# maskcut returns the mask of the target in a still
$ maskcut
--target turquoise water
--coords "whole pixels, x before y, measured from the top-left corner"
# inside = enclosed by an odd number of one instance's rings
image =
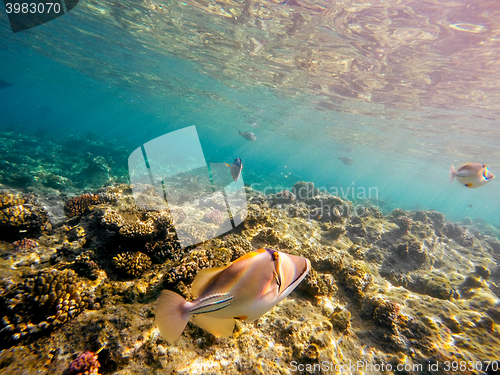
[[[243,160],[245,183],[260,190],[289,188],[299,180],[311,181],[346,198],[374,198],[386,202],[384,209],[434,209],[445,213],[448,219],[459,221],[464,217],[483,218],[493,224],[500,223],[498,181],[477,189],[469,189],[447,180],[450,163],[479,162],[487,164],[494,173],[500,173],[497,125],[498,110],[487,103],[479,105],[471,93],[463,93],[464,101],[432,105],[430,98],[403,108],[372,99],[348,101],[352,94],[345,93],[343,102],[321,94],[326,89],[311,90],[312,84],[305,79],[303,88],[295,71],[284,72],[294,78],[267,79],[264,70],[260,71],[262,81],[251,84],[245,79],[245,62],[231,54],[236,49],[231,43],[214,52],[212,44],[204,52],[199,43],[193,42],[193,54],[189,57],[173,44],[171,49],[161,38],[165,35],[160,22],[169,22],[153,3],[129,4],[120,11],[113,4],[90,2],[79,5],[70,13],[45,25],[13,34],[3,9],[0,19],[0,78],[13,84],[0,91],[1,129],[50,139],[56,142],[73,134],[97,134],[115,147],[123,145],[123,152],[114,163],[114,169],[126,169],[128,154],[143,143],[174,130],[196,125],[207,162],[232,162],[237,156]],[[479,90],[488,95],[483,82],[499,78],[497,73],[484,67],[484,77],[474,78],[470,90],[474,95]],[[228,32],[230,25],[214,14],[213,25],[205,25],[207,29]],[[276,51],[285,48],[298,52],[301,46],[292,46],[293,32],[285,44],[272,46]],[[255,132],[258,141],[249,142],[237,134],[239,130]],[[198,18],[198,8],[185,6],[186,17]],[[440,95],[454,97],[457,87],[449,84],[449,92],[441,88]],[[385,63],[395,71],[406,64],[393,60]],[[450,27],[461,38],[477,35]],[[495,31],[494,20],[489,20],[488,27],[492,34],[484,37],[490,41]],[[338,156],[353,158],[353,165],[343,165]],[[428,56],[428,65],[438,61],[435,52]],[[221,70],[217,71],[213,57],[219,54]],[[185,33],[204,35],[201,29],[192,28]],[[437,65],[431,80],[437,80],[441,67]],[[443,51],[442,59],[453,54],[449,51]],[[457,59],[464,52],[457,45]],[[425,96],[425,89],[417,87],[421,94]],[[361,69],[352,67],[352,75]],[[234,75],[232,69],[244,72]],[[409,79],[403,71],[401,79]],[[331,109],[324,106],[329,99]],[[276,42],[271,40],[264,49]]]

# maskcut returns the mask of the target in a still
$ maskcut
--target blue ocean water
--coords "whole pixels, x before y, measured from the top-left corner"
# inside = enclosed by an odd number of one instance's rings
[[[269,192],[291,187],[298,180],[311,181],[317,186],[351,200],[372,199],[375,204],[384,204],[385,209],[425,210],[434,209],[444,213],[448,219],[458,221],[465,217],[482,218],[493,224],[500,223],[498,182],[494,181],[478,189],[469,189],[447,179],[450,163],[483,162],[495,173],[500,173],[500,161],[497,149],[499,134],[495,124],[499,113],[497,109],[472,105],[421,105],[394,108],[366,99],[344,106],[340,100],[335,106],[340,110],[326,110],[319,105],[325,97],[311,93],[310,84],[304,81],[304,87],[268,80],[262,70],[262,82],[237,81],[242,76],[207,69],[203,56],[211,50],[194,46],[197,58],[189,58],[162,44],[147,44],[140,31],[147,28],[153,36],[157,26],[159,39],[164,33],[157,25],[150,1],[141,5],[151,13],[139,15],[131,4],[119,15],[129,24],[117,26],[118,15],[108,16],[115,5],[104,3],[91,2],[81,4],[67,15],[44,25],[18,33],[12,34],[4,8],[0,4],[0,78],[13,84],[0,91],[0,129],[5,132],[19,132],[47,137],[56,141],[72,134],[98,134],[115,145],[123,145],[123,157],[114,163],[126,169],[128,154],[143,143],[174,130],[196,125],[207,162],[232,162],[237,156],[243,160],[245,183],[263,191]],[[229,45],[216,51],[221,60],[234,60],[220,65],[226,67],[239,64]],[[239,130],[255,132],[258,140],[250,142],[237,134]],[[343,165],[338,156],[345,156],[354,160],[352,165]],[[221,18],[214,17],[214,26],[227,31],[227,25],[217,26]],[[485,81],[492,74],[497,74],[485,70]],[[457,87],[449,85],[450,97]]]

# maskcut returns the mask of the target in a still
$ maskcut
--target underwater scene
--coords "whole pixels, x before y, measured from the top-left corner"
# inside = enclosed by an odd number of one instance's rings
[[[500,174],[500,3],[495,0],[258,0],[114,0],[5,0],[0,6],[0,374],[90,374],[500,374],[500,183],[495,175]]]

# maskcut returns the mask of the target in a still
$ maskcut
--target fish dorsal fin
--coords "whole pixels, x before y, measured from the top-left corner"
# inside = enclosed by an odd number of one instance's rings
[[[200,270],[197,274],[193,283],[191,287],[191,293],[193,298],[197,298],[202,292],[221,272],[225,270],[229,266],[224,266],[226,267],[211,268]]]
[[[234,319],[223,319],[215,318],[206,314],[196,315],[193,319],[195,324],[201,328],[218,337],[230,337],[234,329],[235,321]]]

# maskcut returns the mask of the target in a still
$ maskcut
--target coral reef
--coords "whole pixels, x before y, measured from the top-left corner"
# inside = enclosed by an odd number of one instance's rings
[[[75,268],[79,274],[88,278],[94,280],[98,278],[100,268],[95,259],[96,258],[93,251],[89,250],[81,253],[75,258]]]
[[[340,365],[361,360],[368,364],[423,365],[450,360],[493,361],[498,359],[500,310],[498,299],[500,292],[500,240],[480,229],[486,224],[476,221],[459,224],[451,223],[439,212],[394,210],[386,217],[369,201],[363,215],[353,212],[353,203],[320,191],[311,182],[298,182],[293,189],[267,195],[245,188],[249,203],[241,225],[213,239],[219,210],[225,210],[219,197],[204,198],[193,176],[178,177],[179,184],[189,181],[199,196],[182,197],[168,209],[157,203],[152,187],[145,185],[139,189],[145,204],[136,207],[129,185],[106,186],[88,197],[88,205],[75,206],[75,214],[50,231],[43,231],[40,224],[33,225],[32,232],[15,238],[0,237],[6,245],[0,263],[7,272],[0,283],[0,363],[35,362],[50,373],[128,374],[145,372],[188,374],[219,373],[290,373],[292,361],[313,365],[325,361]],[[154,322],[154,308],[159,294],[163,288],[173,289],[189,300],[192,282],[201,269],[225,266],[247,252],[265,246],[307,257],[313,266],[309,274],[292,294],[254,323],[238,323],[231,338],[215,338],[190,322],[178,342],[169,346],[159,334]],[[1,209],[21,206],[43,218],[43,211],[24,195],[0,195]],[[194,245],[182,248],[176,233],[192,238]],[[40,261],[30,263],[19,259],[34,253]],[[104,345],[105,349],[99,356],[86,350]],[[82,353],[68,369],[68,358],[75,359],[75,353]],[[441,366],[437,374],[452,374]]]
[[[144,271],[148,270],[151,266],[151,259],[147,255],[140,252],[135,252],[133,253],[121,253],[117,255],[113,258],[113,263],[116,268],[122,271],[128,275],[132,277],[137,277],[141,275]]]
[[[6,238],[26,236],[26,234],[38,235],[45,231],[50,231],[52,228],[47,212],[39,205],[35,196],[31,195],[19,195],[6,192],[0,193],[0,231]]]
[[[37,241],[30,239],[24,238],[21,240],[16,241],[12,244],[15,246],[14,250],[18,252],[21,252],[26,253],[31,251],[38,247],[38,245],[39,245]]]
[[[96,206],[108,202],[108,198],[97,194],[93,194],[87,193],[70,199],[65,203],[64,209],[68,217],[72,217],[79,216],[87,212]]]
[[[330,321],[332,324],[338,331],[343,332],[347,331],[350,328],[351,324],[350,319],[351,321],[351,313],[347,310],[342,309],[338,307],[330,317]]]
[[[199,270],[206,268],[226,266],[232,259],[233,254],[232,250],[225,248],[220,248],[218,249],[211,249],[210,251],[202,249],[195,249],[185,255],[177,266],[174,267],[165,275],[164,282],[167,287],[171,287],[177,283],[182,281],[184,284],[189,283],[194,280],[194,278]]]
[[[153,242],[148,242],[145,244],[145,248],[144,252],[153,259],[156,263],[162,263],[169,259],[171,260],[178,261],[181,259],[184,253],[181,248],[177,240],[171,239],[166,240],[161,240]]]
[[[5,344],[19,341],[20,339],[27,338],[58,327],[80,314],[85,309],[93,306],[92,295],[84,283],[78,280],[73,270],[58,271],[54,269],[50,271],[41,271],[32,277],[27,277],[24,282],[14,283],[4,282],[0,294],[0,313],[3,317],[0,323],[0,336]]]
[[[116,211],[110,208],[106,208],[102,213],[102,217],[100,222],[104,227],[114,231],[119,231],[122,226],[124,222],[124,220],[122,216]]]
[[[177,234],[180,238],[181,236],[187,240],[192,242],[193,244],[197,244],[205,240],[212,238],[213,234],[215,233],[213,229],[207,225],[196,224],[190,225],[187,224],[177,225],[176,228]]]
[[[212,223],[216,225],[220,225],[225,219],[221,211],[217,209],[216,209],[209,211],[204,215],[203,220],[207,222]]]
[[[98,371],[99,371],[100,364],[98,360],[98,356],[92,352],[88,351],[81,354],[71,363],[67,372],[67,375],[99,375]]]
[[[125,224],[119,229],[119,232],[122,236],[130,238],[142,238],[150,236],[154,232],[155,228],[153,220],[149,220],[145,222],[138,221],[133,223]]]

